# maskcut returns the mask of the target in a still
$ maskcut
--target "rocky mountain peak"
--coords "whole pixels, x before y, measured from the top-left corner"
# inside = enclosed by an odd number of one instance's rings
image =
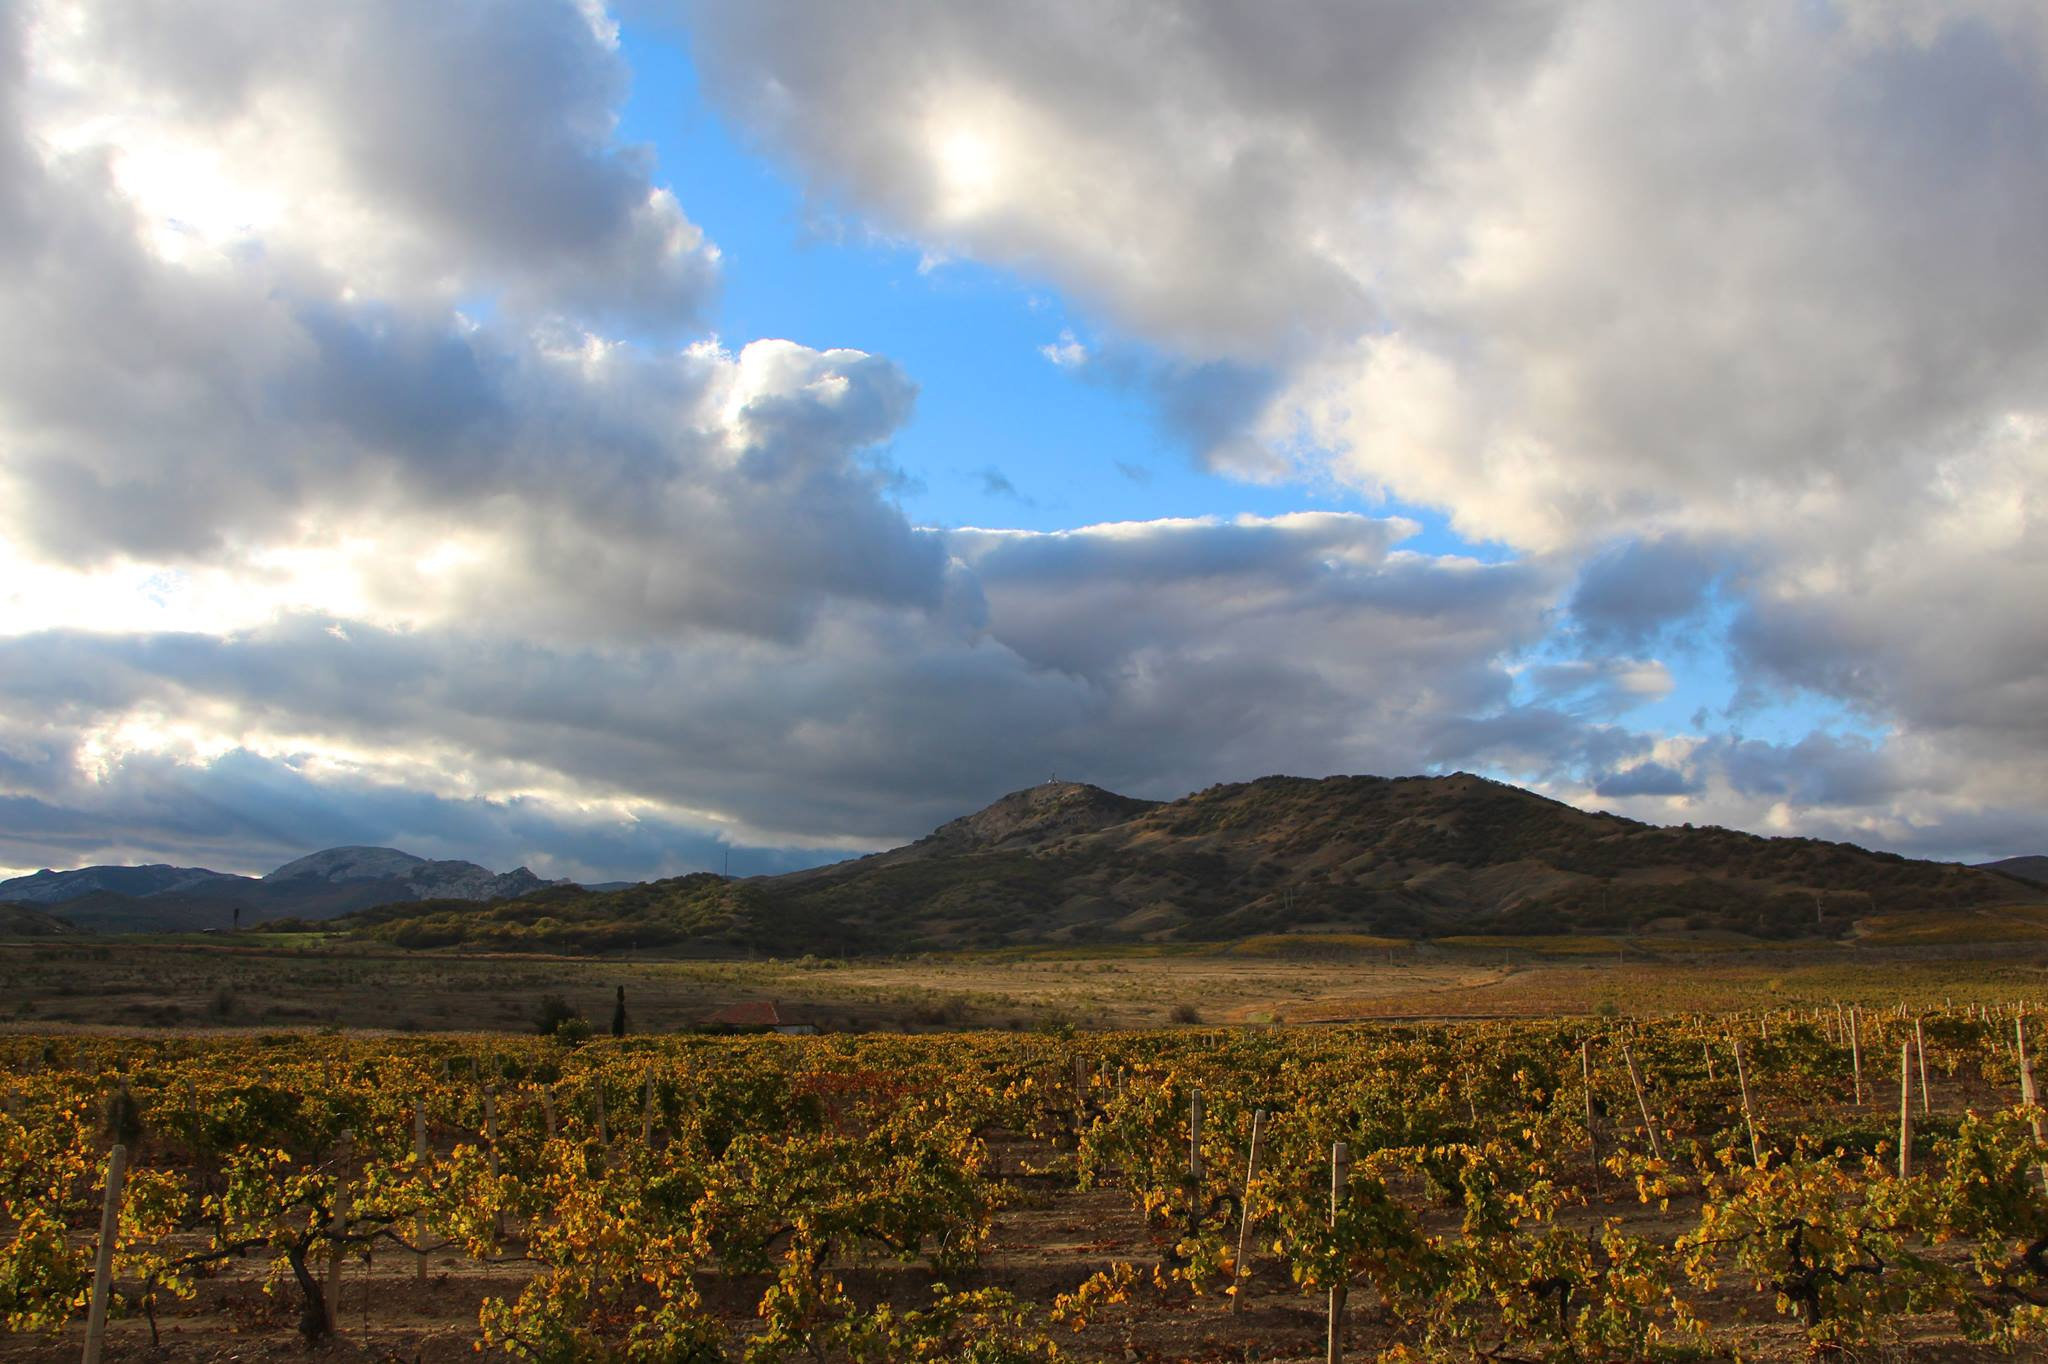
[[[1127,797],[1087,783],[1051,781],[1007,794],[980,810],[949,822],[913,846],[946,853],[1036,848],[1072,835],[1095,832],[1125,822],[1158,806],[1156,802]]]
[[[359,846],[343,846],[320,851],[292,861],[270,872],[261,879],[271,882],[306,879],[330,882],[401,877],[425,863],[425,859],[391,848]]]

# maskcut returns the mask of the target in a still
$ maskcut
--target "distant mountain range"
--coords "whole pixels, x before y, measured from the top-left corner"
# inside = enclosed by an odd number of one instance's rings
[[[428,900],[496,901],[525,895],[550,885],[524,867],[501,874],[467,861],[433,861],[390,848],[338,847],[294,860],[259,878],[160,864],[140,866],[96,866],[67,871],[45,871],[0,882],[0,903],[39,911],[69,928],[105,932],[188,931],[231,927],[238,916],[245,926],[283,918],[321,920],[392,902]],[[18,914],[0,917],[0,927],[17,919],[25,926],[35,922]]]
[[[2038,855],[2028,855],[2008,858],[1978,865],[1983,868],[2048,886],[2048,856]]]
[[[2048,886],[1996,869],[1915,860],[1807,838],[1769,838],[1713,827],[1662,827],[1576,808],[1506,784],[1459,773],[1441,777],[1272,778],[1215,787],[1170,803],[1139,800],[1080,783],[1050,783],[1014,793],[905,847],[821,868],[736,882],[704,873],[602,893],[560,886],[494,905],[421,902],[389,904],[353,919],[366,934],[406,946],[470,944],[555,950],[665,945],[795,955],[897,952],[1057,943],[1224,940],[1274,933],[1358,932],[1398,937],[1595,932],[1735,933],[1755,938],[1842,937],[1869,915],[2048,902]]]
[[[1769,838],[1713,827],[1661,827],[1578,808],[1474,775],[1268,779],[1214,787],[1171,803],[1134,799],[1082,783],[1050,783],[1016,792],[901,848],[797,873],[735,881],[704,872],[657,882],[585,887],[384,848],[340,847],[301,857],[258,879],[166,865],[46,871],[0,884],[0,933],[186,931],[282,919],[346,920],[355,931],[401,945],[590,950],[663,946],[787,955],[881,953],[1053,943],[1225,940],[1274,933],[1356,932],[1398,937],[1595,932],[1735,933],[1765,939],[1844,936],[1871,915],[2048,903],[2048,857],[2015,858],[1981,867],[1920,861],[1807,838]]]

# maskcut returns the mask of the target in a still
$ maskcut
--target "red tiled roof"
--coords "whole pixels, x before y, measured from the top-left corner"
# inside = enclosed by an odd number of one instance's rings
[[[782,1022],[774,1001],[752,1001],[731,1005],[706,1016],[704,1022],[708,1025],[738,1027],[771,1027],[780,1026]]]

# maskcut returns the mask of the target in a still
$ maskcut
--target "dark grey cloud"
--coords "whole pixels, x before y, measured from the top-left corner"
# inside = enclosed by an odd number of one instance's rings
[[[1477,768],[1514,773],[1568,795],[1583,792],[1595,784],[1596,776],[1653,752],[1654,736],[1613,724],[1601,723],[1566,709],[1539,703],[1514,704],[1504,696],[1492,710],[1443,717],[1427,736],[1427,765],[1440,770]]]
[[[1697,620],[1706,609],[1717,580],[1731,570],[1733,551],[1675,536],[1634,538],[1599,554],[1586,563],[1569,600],[1569,610],[1577,626],[1595,640],[1625,647],[1645,647],[1671,627]]]
[[[1880,746],[1870,741],[1815,732],[1791,744],[1735,739],[1714,742],[1695,760],[1720,767],[1736,791],[1818,806],[1869,806],[1887,803],[1899,793],[1899,772]]]
[[[1165,434],[1203,463],[1226,467],[1269,467],[1274,461],[1259,450],[1250,433],[1282,386],[1284,377],[1274,367],[1224,359],[1191,362],[1128,343],[1111,343],[1088,350],[1074,345],[1073,358],[1061,360],[1061,366],[1084,382],[1138,395],[1153,409]]]
[[[1035,505],[1032,499],[1022,494],[1011,479],[999,469],[992,465],[977,471],[976,476],[980,482],[982,494],[987,497],[1008,499],[1024,505]]]
[[[1674,767],[1653,760],[1644,762],[1598,779],[1593,788],[1595,794],[1604,797],[1646,796],[1680,796],[1692,794],[1702,789],[1700,782]]]

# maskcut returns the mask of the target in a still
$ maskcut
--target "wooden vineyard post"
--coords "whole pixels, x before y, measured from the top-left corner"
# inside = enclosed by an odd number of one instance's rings
[[[1199,1229],[1204,1205],[1203,1184],[1204,1166],[1201,1148],[1204,1109],[1202,1091],[1194,1088],[1190,1093],[1188,1131],[1189,1148],[1187,1170],[1188,1205],[1186,1212],[1186,1225],[1188,1234],[1193,1237]]]
[[[1622,1049],[1626,1066],[1645,1126],[1645,1130],[1653,1159],[1661,1161],[1663,1157],[1655,1126],[1647,1106],[1646,1094],[1629,1048],[1624,1042]]]
[[[2032,1137],[2037,1146],[2043,1141],[2041,1110],[2039,1106],[2031,1059],[2025,1048],[2024,1018],[2016,1018],[2015,1023],[2015,1043],[2019,1061],[2022,1101],[2028,1109]],[[2044,1162],[2040,1170],[2044,1185],[2048,1187],[2048,1162]]]
[[[546,1139],[550,1141],[555,1139],[557,1132],[557,1122],[552,1085],[543,1085],[540,1089],[540,1097],[543,1111],[545,1134]]]
[[[1899,1176],[1902,1180],[1911,1177],[1911,1138],[1910,1071],[1911,1043],[1901,1042],[1899,1123]]]
[[[1348,1267],[1340,1257],[1339,1267],[1329,1290],[1327,1347],[1326,1364],[1339,1364],[1342,1358],[1344,1316],[1348,1285]],[[1348,1146],[1341,1141],[1332,1145],[1330,1225],[1334,1232],[1348,1187],[1350,1156]]]
[[[127,1154],[125,1145],[115,1145],[110,1151],[105,1180],[101,1227],[95,1262],[83,1359],[84,1364],[98,1364],[102,1357],[111,1289],[112,1258],[119,1227],[119,1218],[126,1172]]]
[[[1854,1087],[1854,1101],[1859,1107],[1863,1101],[1863,1088],[1861,1070],[1860,1039],[1860,1019],[1857,1011],[1852,1008],[1849,1015],[1849,1031]]]
[[[1710,1083],[1717,1080],[1714,1061],[1709,1043],[1702,1041],[1702,1050],[1707,1072],[1707,1077]]]
[[[1088,1084],[1090,1071],[1087,1059],[1081,1056],[1075,1056],[1073,1064],[1075,1095],[1074,1106],[1074,1129],[1078,1141],[1086,1125]]]
[[[641,1144],[643,1148],[649,1148],[651,1144],[655,1104],[654,1078],[651,1068],[645,1074],[644,1082]]]
[[[601,1077],[596,1077],[595,1093],[596,1103],[597,1134],[600,1147],[609,1148],[604,1084]]]
[[[1923,1030],[1921,1020],[1916,1017],[1914,1021],[1914,1045],[1919,1074],[1920,1096],[1922,1117],[1928,1117],[1931,1112],[1931,1100],[1927,1077]]]
[[[417,1170],[424,1175],[427,1161],[427,1129],[425,1101],[423,1097],[416,1103],[414,1127],[414,1152]],[[414,1232],[416,1259],[416,1280],[423,1285],[427,1277],[427,1254],[425,1247],[427,1232],[427,1214],[422,1210],[415,1215]]]
[[[1753,1165],[1760,1169],[1763,1165],[1760,1144],[1755,1123],[1750,1093],[1746,1078],[1746,1069],[1743,1062],[1740,1040],[1736,1038],[1732,1044],[1740,1089],[1744,1119],[1752,1151]]]
[[[1594,1187],[1597,1194],[1600,1184],[1600,1169],[1595,1121],[1593,1086],[1590,1057],[1590,1039],[1582,1039],[1580,1055],[1584,1088],[1585,1116]]]
[[[1255,1110],[1249,1146],[1244,1194],[1241,1203],[1241,1222],[1234,1268],[1230,1312],[1234,1315],[1239,1309],[1247,1267],[1246,1255],[1250,1217],[1250,1200],[1252,1184],[1256,1174],[1266,1114],[1264,1109]]]
[[[487,1147],[487,1168],[493,1184],[493,1236],[502,1239],[504,1235],[504,1220],[498,1183],[500,1170],[495,1098],[496,1090],[494,1085],[486,1088],[483,1097]]]
[[[2016,1020],[2015,1035],[2016,1056],[2021,1082],[2021,1095],[2023,1104],[2031,1106],[2036,1103],[2036,1092],[2030,1058],[2025,1047],[2024,1020]]]
[[[348,1183],[348,1168],[352,1158],[353,1133],[345,1129],[339,1136],[335,1155],[336,1183],[329,1228],[332,1244],[326,1272],[324,1303],[328,1331],[339,1335],[341,1322],[339,1303],[350,1201]]]

